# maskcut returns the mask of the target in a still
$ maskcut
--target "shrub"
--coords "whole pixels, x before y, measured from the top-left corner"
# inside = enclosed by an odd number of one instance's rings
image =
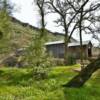
[[[70,65],[76,64],[76,58],[72,55],[68,55],[68,59],[67,57],[68,61],[67,63],[69,64],[67,65]]]
[[[31,42],[27,48],[26,49],[26,57],[25,58],[27,63],[28,61],[29,66],[32,66],[33,68],[33,76],[37,79],[43,79],[48,76],[47,75],[47,74],[50,69],[53,65],[52,59],[53,60],[51,55],[47,54],[46,51],[44,44],[45,42],[45,37],[41,37],[40,34],[34,34],[32,38]]]
[[[54,65],[53,58],[52,57],[48,55],[48,56],[42,59],[41,58],[41,62],[38,62],[37,67],[35,64],[36,67],[33,66],[33,77],[38,80],[47,78],[48,73]]]
[[[64,59],[58,58],[54,58],[53,61],[56,67],[57,66],[63,66],[64,64]]]

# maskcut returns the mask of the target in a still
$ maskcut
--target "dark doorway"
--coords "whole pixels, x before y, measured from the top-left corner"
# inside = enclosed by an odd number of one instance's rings
[[[92,57],[92,52],[91,48],[88,48],[88,57]]]

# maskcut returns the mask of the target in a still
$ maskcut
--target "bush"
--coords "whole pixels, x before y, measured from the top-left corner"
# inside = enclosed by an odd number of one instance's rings
[[[46,39],[46,36],[42,36],[41,38],[41,32],[38,34],[34,33],[32,36],[32,38],[30,44],[26,47],[26,51],[25,58],[26,62],[30,65],[28,66],[32,66],[33,68],[33,76],[37,79],[42,79],[48,76],[47,75],[47,74],[49,70],[50,70],[53,65],[53,59],[51,55],[47,54],[46,49],[44,45],[45,41],[46,43],[45,37]]]
[[[63,66],[64,64],[64,59],[58,58],[54,58],[53,61],[56,67],[57,66]]]
[[[76,58],[72,55],[68,55],[68,59],[67,57],[68,61],[67,63],[69,64],[67,65],[70,65],[76,64]]]
[[[33,77],[37,80],[43,79],[47,78],[48,73],[54,65],[53,58],[52,57],[48,55],[49,56],[45,56],[45,58],[41,59],[41,62],[38,62],[37,67],[35,64],[36,67],[33,66]]]

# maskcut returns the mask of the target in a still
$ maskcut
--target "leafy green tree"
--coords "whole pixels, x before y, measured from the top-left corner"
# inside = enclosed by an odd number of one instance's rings
[[[8,7],[7,0],[1,0],[0,3],[0,50],[2,54],[2,51],[6,51],[4,50],[6,46],[6,44],[8,44],[8,43],[7,40],[8,42],[9,32],[9,27],[10,29],[9,21],[10,17],[9,19],[9,14]]]
[[[12,9],[12,8],[8,0],[0,0],[0,58],[2,58],[2,55],[4,59],[5,55],[7,55],[11,49],[11,39],[10,38],[12,34],[11,33],[12,28],[11,30],[10,19],[10,17]]]
[[[1,32],[0,37],[3,38],[1,37],[5,37],[9,34],[5,34],[9,32],[10,24],[9,26],[10,22],[10,16],[9,18],[10,11],[9,7],[10,7],[8,4],[7,0],[1,0],[0,5],[0,34]]]
[[[45,17],[44,19],[45,13],[45,3],[44,5],[45,0],[35,0],[37,6],[39,10],[40,17],[41,17],[40,23],[41,27],[39,31],[37,32],[39,33],[33,33],[32,36],[31,41],[27,49],[28,50],[27,54],[28,52],[28,56],[27,58],[29,65],[33,67],[34,72],[33,73],[35,77],[36,75],[36,78],[44,78],[46,75],[48,71],[49,67],[51,67],[51,61],[50,57],[46,52],[46,50],[44,46],[45,42],[48,40],[47,35],[47,31],[45,29]]]
[[[48,72],[53,65],[52,59],[53,60],[51,55],[50,57],[50,55],[46,53],[46,50],[44,46],[44,39],[39,37],[41,36],[40,35],[42,34],[38,33],[37,34],[33,34],[32,37],[31,41],[28,47],[27,48],[26,57],[27,55],[26,60],[27,63],[28,61],[29,66],[33,67],[33,74],[36,79],[46,78],[44,77],[46,77]]]

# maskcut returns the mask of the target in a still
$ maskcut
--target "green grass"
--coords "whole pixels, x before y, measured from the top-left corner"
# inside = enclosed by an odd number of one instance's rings
[[[79,67],[79,65],[74,65],[76,66],[68,66],[66,67],[62,66],[53,68],[48,74],[48,78],[44,80],[37,81],[32,78],[32,69],[27,69],[9,68],[1,68],[0,71],[0,100],[100,100],[100,71],[95,72],[92,77],[82,88],[74,89],[76,88],[63,88],[62,85],[69,81],[72,77],[74,77],[77,73],[72,70],[74,68]]]

